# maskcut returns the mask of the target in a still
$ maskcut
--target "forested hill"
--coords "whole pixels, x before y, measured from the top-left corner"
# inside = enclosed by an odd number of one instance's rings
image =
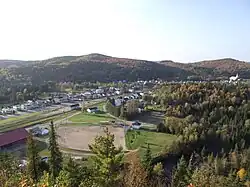
[[[45,60],[37,61],[16,61],[0,60],[0,68],[13,77],[17,77],[30,80],[37,83],[50,80],[55,81],[101,81],[126,80],[135,80],[142,79],[146,80],[150,79],[159,78],[166,80],[181,80],[189,78],[198,80],[203,79],[210,78],[227,77],[235,73],[239,73],[241,78],[250,78],[250,64],[248,63],[228,58],[229,59],[223,59],[190,63],[179,63],[171,61],[161,61],[157,62],[124,58],[119,58],[97,54],[88,54],[90,55],[78,56],[69,56],[57,57]]]

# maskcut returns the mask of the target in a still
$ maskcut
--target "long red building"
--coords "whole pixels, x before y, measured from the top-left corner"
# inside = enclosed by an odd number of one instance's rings
[[[28,137],[28,132],[23,128],[19,128],[21,129],[18,129],[6,132],[2,134],[0,134],[0,150],[4,150],[9,148],[19,146],[17,145],[25,144]]]

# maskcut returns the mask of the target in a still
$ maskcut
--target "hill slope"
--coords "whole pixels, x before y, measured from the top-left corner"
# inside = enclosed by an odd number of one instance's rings
[[[38,83],[50,80],[57,81],[100,81],[104,82],[118,80],[136,80],[141,79],[146,80],[155,78],[159,78],[167,80],[178,80],[193,77],[200,79],[222,77],[226,77],[238,73],[244,78],[250,78],[250,64],[248,63],[228,58],[229,59],[223,59],[206,61],[191,63],[179,63],[171,61],[163,61],[157,62],[124,58],[118,58],[94,53],[89,55],[79,56],[69,56],[57,57],[40,61],[0,61],[0,67],[14,77],[19,77],[33,82]]]
[[[19,67],[27,63],[28,63],[28,61],[14,60],[0,60],[0,68],[8,68],[15,67]]]
[[[241,78],[250,78],[249,71],[250,73],[250,63],[245,62],[229,58],[224,58],[226,59],[209,60],[191,63],[185,63],[187,64],[173,62],[171,61],[164,61],[160,62],[166,65],[173,67],[180,68],[184,70],[189,71],[198,76],[198,75],[204,78],[211,77],[215,77],[213,78],[220,77],[227,77],[237,73],[239,73]]]
[[[170,79],[175,79],[184,78],[187,76],[192,75],[192,73],[180,68],[173,67],[163,64],[150,61],[121,58],[106,56],[98,54],[89,54],[91,55],[77,56],[58,57],[41,61],[32,62],[16,68],[9,68],[10,74],[17,74],[23,77],[30,78],[32,82],[41,82],[49,80],[60,81],[100,81],[129,80],[136,80],[141,79],[146,80],[155,78]]]

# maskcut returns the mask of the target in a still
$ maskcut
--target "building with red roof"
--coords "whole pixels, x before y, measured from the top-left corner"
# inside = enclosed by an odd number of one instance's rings
[[[28,132],[23,128],[19,128],[21,129],[17,129],[0,134],[0,150],[5,150],[9,148],[15,147],[22,144],[26,144],[26,141],[28,137]]]

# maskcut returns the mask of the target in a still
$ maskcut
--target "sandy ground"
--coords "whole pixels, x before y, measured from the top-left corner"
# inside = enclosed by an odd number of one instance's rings
[[[104,134],[103,129],[103,127],[99,126],[61,126],[57,129],[57,133],[59,137],[58,139],[59,145],[65,148],[68,148],[80,150],[89,151],[89,149],[88,145],[92,143],[97,135],[102,135]],[[115,135],[115,144],[117,147],[122,146],[125,150],[125,140],[124,129],[120,127],[116,127],[108,126],[109,131],[113,134]]]

